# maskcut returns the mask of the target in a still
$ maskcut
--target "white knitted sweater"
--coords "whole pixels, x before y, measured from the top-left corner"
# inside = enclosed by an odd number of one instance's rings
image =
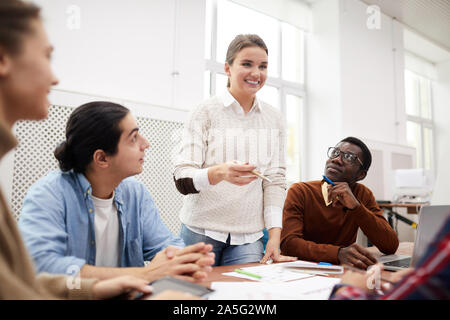
[[[189,226],[215,231],[237,233],[252,233],[261,231],[265,226],[263,211],[265,207],[283,207],[286,194],[285,169],[285,152],[286,134],[284,120],[280,112],[271,106],[256,99],[253,108],[246,116],[243,112],[238,113],[220,97],[212,97],[202,103],[190,113],[189,119],[185,124],[177,149],[174,154],[174,179],[193,178],[198,170],[233,160],[243,161],[257,166],[260,171],[270,179],[271,183],[258,179],[245,186],[237,186],[225,181],[196,193],[186,195],[180,215],[181,222]]]

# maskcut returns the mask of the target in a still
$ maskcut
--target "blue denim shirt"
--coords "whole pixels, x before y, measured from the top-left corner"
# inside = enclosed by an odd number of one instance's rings
[[[81,269],[84,264],[95,265],[96,251],[94,228],[94,207],[91,195],[91,185],[84,175],[70,171],[65,173],[58,170],[52,172],[34,184],[29,190],[24,200],[19,222],[19,228],[28,250],[33,258],[38,272],[42,272],[70,274],[77,270]],[[156,253],[169,245],[184,247],[184,243],[179,237],[175,237],[162,222],[155,204],[145,186],[132,177],[123,180],[115,190],[114,200],[119,216],[120,267],[144,266],[144,261],[150,261]]]

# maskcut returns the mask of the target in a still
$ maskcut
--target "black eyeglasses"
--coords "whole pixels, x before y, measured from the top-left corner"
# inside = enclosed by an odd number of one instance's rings
[[[356,155],[352,153],[342,151],[339,149],[335,147],[329,147],[328,150],[327,154],[330,159],[334,159],[342,154],[342,160],[345,162],[349,164],[354,164],[358,160],[362,167],[364,167],[362,162],[357,155]]]

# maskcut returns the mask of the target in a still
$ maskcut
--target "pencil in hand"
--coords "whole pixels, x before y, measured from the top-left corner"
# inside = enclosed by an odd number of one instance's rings
[[[265,176],[262,175],[262,174],[255,170],[252,170],[251,173],[252,173],[260,178],[269,182],[270,183],[273,181],[271,180]]]
[[[270,183],[273,181],[271,180],[256,170],[251,170],[253,171],[249,171],[253,174],[264,180],[265,180]],[[249,163],[241,162],[243,161],[233,160],[233,163],[240,164],[240,165],[247,164]]]

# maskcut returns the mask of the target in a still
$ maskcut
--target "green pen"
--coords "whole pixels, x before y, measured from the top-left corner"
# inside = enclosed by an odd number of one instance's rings
[[[246,275],[257,279],[261,279],[263,277],[257,274],[255,274],[239,269],[235,269],[234,271],[238,273]]]

